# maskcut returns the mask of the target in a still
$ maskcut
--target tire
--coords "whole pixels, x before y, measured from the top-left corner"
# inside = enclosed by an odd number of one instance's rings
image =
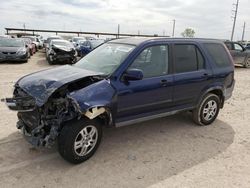
[[[58,150],[61,156],[67,161],[74,164],[78,164],[83,162],[87,160],[94,155],[101,141],[102,135],[102,131],[101,124],[96,120],[91,120],[84,118],[85,119],[75,120],[66,123],[62,129],[58,137]],[[91,135],[90,133],[92,133],[92,137]]]
[[[250,57],[248,57],[245,62],[244,67],[246,68],[250,68]]]
[[[193,110],[192,114],[193,118],[193,120],[197,125],[204,126],[209,125],[213,123],[217,117],[220,109],[220,100],[219,96],[216,95],[211,93],[208,93],[202,100],[199,104],[197,108]]]
[[[51,61],[52,57],[49,55],[47,59],[48,63],[48,64],[52,65],[53,63],[52,59]]]

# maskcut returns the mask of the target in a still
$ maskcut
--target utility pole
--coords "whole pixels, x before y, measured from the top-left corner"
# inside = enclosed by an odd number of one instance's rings
[[[117,38],[119,38],[120,30],[120,24],[118,24],[118,27]]]
[[[140,36],[140,30],[138,30],[138,36]]]
[[[233,20],[234,18],[232,31],[231,37],[231,41],[233,41],[235,28],[237,17],[238,10],[239,0],[237,0],[236,4],[232,4],[235,6],[235,9],[231,11],[235,12],[234,13]]]
[[[26,34],[26,29],[25,31],[26,27],[25,23],[23,23],[23,24],[24,31]]]
[[[242,43],[244,40],[245,32],[246,22],[244,22],[243,28],[242,39]]]
[[[176,20],[174,18],[173,22],[173,26],[172,37],[176,36],[175,35],[175,26]]]

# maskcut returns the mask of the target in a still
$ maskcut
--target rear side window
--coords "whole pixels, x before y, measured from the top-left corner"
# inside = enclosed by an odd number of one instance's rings
[[[189,44],[177,44],[175,45],[174,46],[174,53],[175,63],[174,68],[175,66],[175,72],[177,73],[190,72],[199,70],[204,68],[204,59],[199,50],[195,45]]]
[[[227,52],[226,51],[226,50],[222,44],[214,43],[206,43],[205,46],[207,48],[208,52],[212,58],[217,67],[226,67],[232,64],[231,63],[231,62]]]

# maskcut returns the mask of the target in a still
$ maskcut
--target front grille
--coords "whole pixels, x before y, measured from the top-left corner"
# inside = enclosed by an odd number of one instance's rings
[[[11,55],[16,54],[16,52],[1,52],[6,55]]]

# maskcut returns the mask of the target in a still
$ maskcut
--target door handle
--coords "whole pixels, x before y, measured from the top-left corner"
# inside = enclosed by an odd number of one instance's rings
[[[164,79],[160,81],[160,82],[163,87],[167,86],[168,81]]]

